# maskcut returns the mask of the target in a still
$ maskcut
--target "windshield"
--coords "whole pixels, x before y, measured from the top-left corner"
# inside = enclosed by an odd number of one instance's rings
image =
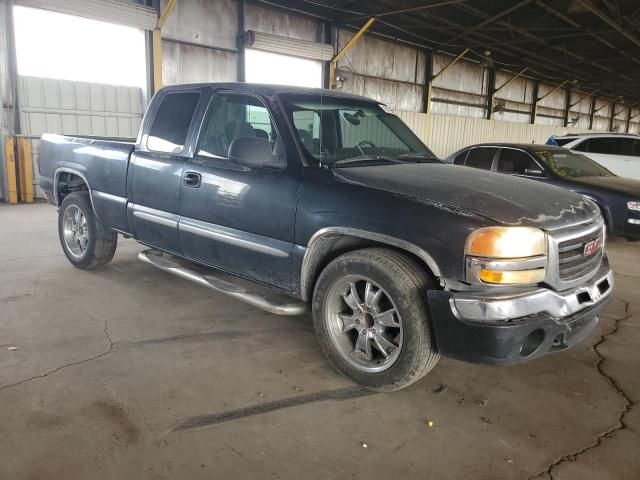
[[[605,168],[582,154],[577,154],[569,151],[545,150],[536,152],[536,156],[546,164],[556,175],[564,177],[583,177],[606,176],[613,176],[613,174]]]
[[[438,161],[436,157],[398,117],[387,111],[386,107],[372,102],[312,94],[289,94],[283,96],[285,107],[296,132],[299,141],[308,154],[321,164],[327,165],[346,166],[364,162],[368,164],[379,162],[405,162]]]

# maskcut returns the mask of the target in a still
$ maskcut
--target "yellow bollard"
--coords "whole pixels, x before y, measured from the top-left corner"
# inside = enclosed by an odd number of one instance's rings
[[[16,204],[18,201],[18,188],[16,164],[14,138],[9,138],[4,145],[6,164],[7,187],[8,195],[7,201],[11,204]]]

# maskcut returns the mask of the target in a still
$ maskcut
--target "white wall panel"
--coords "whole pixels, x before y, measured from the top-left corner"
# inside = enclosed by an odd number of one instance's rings
[[[69,135],[101,136],[132,139],[136,137],[141,123],[143,112],[143,98],[141,88],[117,86],[32,77],[19,77],[19,92],[22,133],[31,139],[36,191],[36,195],[40,197],[42,193],[37,186],[37,175],[38,139],[44,133],[55,133]]]
[[[588,132],[588,129],[568,128],[551,125],[537,125],[457,116],[453,115],[428,114],[412,112],[395,112],[439,157],[444,158],[459,149],[472,144],[489,142],[535,143],[544,144],[551,135],[560,135],[572,133]]]

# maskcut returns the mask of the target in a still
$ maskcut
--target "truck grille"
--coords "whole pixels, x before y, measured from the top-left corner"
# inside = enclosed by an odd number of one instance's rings
[[[603,222],[600,217],[589,222],[558,231],[550,232],[549,239],[549,268],[547,282],[555,288],[560,290],[574,287],[597,271],[602,262],[604,245],[604,233]],[[593,254],[585,256],[585,245],[594,240],[599,240],[601,248]]]
[[[602,259],[602,248],[593,255],[585,257],[584,254],[585,245],[590,242],[597,239],[602,243],[602,230],[589,233],[578,238],[563,241],[558,244],[559,262],[559,277],[564,281],[576,279],[598,268]]]

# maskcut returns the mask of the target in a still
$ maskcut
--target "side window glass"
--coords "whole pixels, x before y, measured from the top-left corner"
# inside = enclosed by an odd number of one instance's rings
[[[465,150],[457,155],[454,159],[453,163],[457,165],[463,165],[465,162],[467,155],[469,151],[467,150]]]
[[[485,148],[481,147],[471,149],[468,154],[465,165],[471,167],[487,170],[491,169],[493,159],[497,149],[493,148]]]
[[[152,123],[147,140],[147,148],[150,150],[167,153],[179,154],[183,151],[189,127],[201,94],[194,92],[186,93],[171,93],[166,95],[163,99]]]
[[[619,150],[618,145],[619,147],[618,140],[620,139],[612,138],[590,138],[589,141],[588,152],[592,153],[605,154],[617,154]]]
[[[229,149],[234,141],[247,138],[256,139],[262,139],[268,146],[267,148],[278,161],[285,165],[284,145],[278,135],[269,111],[259,99],[250,95],[231,93],[223,93],[215,96],[205,117],[198,144],[197,154],[200,158],[224,161],[229,161]],[[255,145],[248,150],[255,152],[256,142],[251,142]]]
[[[618,154],[626,156],[632,156],[637,153],[634,153],[636,141],[632,139],[628,138],[619,138],[618,141],[619,146],[618,150]]]
[[[510,149],[503,149],[501,152],[498,167],[498,171],[503,173],[523,175],[527,174],[527,170],[540,170],[540,168],[530,156],[521,151]]]
[[[584,152],[588,152],[589,151],[589,147],[590,139],[586,139],[573,147],[572,150]]]
[[[632,155],[635,156],[640,156],[640,140],[632,140],[633,144],[633,151]]]

